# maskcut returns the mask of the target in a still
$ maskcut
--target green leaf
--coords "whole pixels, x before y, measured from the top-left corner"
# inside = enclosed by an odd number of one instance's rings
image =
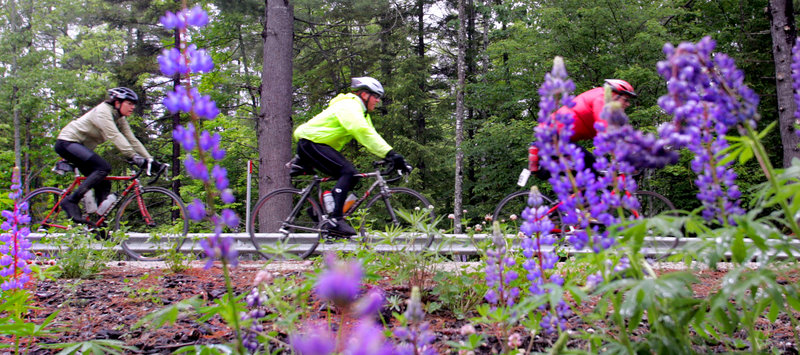
[[[800,311],[800,299],[794,296],[791,296],[787,295],[786,300],[787,302],[794,310],[799,311]]]
[[[741,263],[745,261],[747,254],[746,246],[745,246],[743,233],[737,231],[737,233],[735,234],[731,248],[732,254],[734,259],[737,263]]]
[[[150,324],[153,329],[158,328],[167,323],[172,324],[176,321],[179,314],[183,311],[191,309],[197,309],[201,307],[204,301],[198,296],[194,296],[194,297],[184,300],[149,314],[144,317],[133,325],[132,329],[136,329],[146,324]]]
[[[754,151],[752,145],[748,144],[741,150],[741,154],[739,156],[739,165],[743,165],[748,161],[753,158],[754,154]]]
[[[776,300],[773,300],[770,306],[770,309],[766,317],[770,320],[771,324],[775,322],[780,312],[780,308],[781,308]]]

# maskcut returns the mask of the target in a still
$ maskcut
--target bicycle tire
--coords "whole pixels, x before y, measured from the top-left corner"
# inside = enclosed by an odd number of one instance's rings
[[[655,192],[643,190],[639,190],[634,194],[640,204],[640,217],[645,218],[649,218],[657,216],[663,213],[676,210],[674,204],[664,196]],[[646,255],[656,260],[661,260],[669,256],[674,249],[678,246],[680,239],[677,235],[672,241],[649,234],[644,240],[643,247]]]
[[[402,187],[395,187],[388,190],[389,194],[388,198],[381,194],[374,196],[363,208],[368,212],[363,216],[359,229],[359,233],[363,245],[368,247],[384,240],[386,236],[394,238],[401,232],[405,233],[406,242],[399,246],[403,249],[416,248],[419,244],[419,250],[426,250],[431,246],[435,238],[436,233],[432,230],[435,217],[433,206],[426,197],[414,190]],[[412,213],[428,208],[428,213],[421,215],[421,220],[415,221],[420,224],[415,226],[398,215],[396,211],[401,210]],[[417,229],[422,233],[413,233]],[[393,244],[393,240],[388,242]]]
[[[120,203],[116,212],[114,230],[124,229],[127,233],[145,234],[149,235],[144,244],[126,237],[121,243],[122,249],[133,259],[143,261],[152,261],[163,260],[163,256],[171,251],[180,252],[188,234],[189,224],[186,208],[182,200],[171,191],[160,187],[142,187],[140,197],[145,206],[140,206],[136,193],[129,194]],[[140,207],[145,207],[151,218],[151,223],[147,223]]]
[[[509,194],[496,206],[491,219],[500,223],[501,227],[505,225],[506,231],[512,230],[518,232],[520,227],[523,222],[521,215],[526,206],[528,208],[528,198],[531,190],[520,190]],[[562,213],[556,208],[549,216],[556,228],[550,233],[557,239],[559,244],[564,244],[566,232],[569,228],[562,223]],[[542,194],[543,204],[551,208],[555,206],[555,202]]]
[[[300,190],[291,188],[284,188],[272,192],[261,198],[255,205],[249,222],[249,234],[256,251],[264,258],[268,260],[278,260],[285,259],[285,253],[271,252],[263,246],[277,245],[276,249],[285,249],[292,254],[296,254],[299,258],[304,259],[311,255],[317,248],[320,238],[320,233],[311,231],[320,229],[320,219],[322,215],[320,207],[311,196],[307,198],[291,225],[284,227],[282,232],[281,227],[290,211],[298,202],[302,195]],[[289,211],[280,214],[281,217],[276,217],[269,212],[267,206],[285,202],[291,200],[291,205],[286,207]],[[271,242],[276,238],[275,234],[280,234],[276,243]]]
[[[34,190],[24,197],[23,201],[28,203],[28,214],[31,218],[30,229],[33,232],[47,233],[50,228],[42,225],[47,217],[47,225],[52,225],[67,226],[72,224],[66,214],[61,212],[60,207],[56,206],[64,190],[52,187],[43,187]]]

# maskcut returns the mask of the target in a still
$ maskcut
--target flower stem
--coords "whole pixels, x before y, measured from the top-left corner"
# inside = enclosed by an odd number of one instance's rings
[[[229,303],[230,301],[232,315],[231,316],[236,337],[236,344],[237,348],[240,353],[245,353],[245,351],[241,337],[241,331],[239,321],[239,316],[235,299],[231,280],[227,261],[225,258],[221,258],[224,276],[228,297]]]
[[[776,179],[774,169],[771,164],[765,149],[753,128],[746,124],[747,134],[750,139],[751,139],[756,157],[763,171],[776,193],[780,190],[781,187]],[[800,238],[800,227],[790,209],[785,198],[780,198],[779,202],[795,238]]]

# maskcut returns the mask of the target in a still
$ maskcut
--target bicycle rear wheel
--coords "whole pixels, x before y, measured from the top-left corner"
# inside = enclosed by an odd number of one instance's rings
[[[169,252],[180,252],[188,233],[189,225],[185,206],[181,199],[171,191],[160,187],[143,187],[139,196],[134,192],[121,201],[116,214],[115,230],[124,230],[130,235],[120,243],[123,249],[132,259],[144,261],[161,260]]]
[[[512,193],[506,196],[496,207],[493,214],[493,221],[498,221],[505,233],[511,233],[515,234],[519,232],[519,228],[524,221],[521,216],[522,212],[528,205],[528,201],[530,190],[520,190]],[[563,243],[567,228],[562,222],[561,213],[555,206],[555,202],[547,197],[542,195],[544,205],[554,210],[548,216],[555,226],[551,233],[558,241],[562,245]]]
[[[271,260],[289,259],[291,254],[302,259],[307,258],[316,250],[320,237],[320,220],[322,215],[320,207],[312,198],[308,197],[305,201],[301,201],[302,195],[300,189],[286,188],[271,192],[259,200],[254,207],[250,221],[249,230],[251,240],[257,252],[266,259]],[[290,217],[294,208],[297,208],[297,213]]]
[[[662,195],[651,191],[640,190],[634,193],[641,206],[638,211],[640,218],[648,218],[655,217],[666,212],[675,211],[675,207],[672,202]],[[643,241],[641,250],[642,254],[657,260],[663,259],[669,256],[679,243],[679,237],[667,237],[655,234],[652,228],[648,228],[648,232]]]
[[[60,207],[56,206],[61,196],[62,190],[52,187],[43,187],[33,191],[24,197],[23,201],[28,202],[28,214],[31,218],[30,229],[33,232],[47,233],[50,228],[58,228],[63,231],[68,226],[73,223],[67,216],[66,213],[61,211]]]
[[[430,247],[435,237],[436,232],[434,223],[435,217],[432,204],[420,193],[411,189],[399,187],[389,189],[389,195],[385,196],[381,194],[375,196],[365,206],[366,213],[362,218],[359,230],[362,244],[366,245],[379,244],[386,245],[392,250],[403,249],[423,250]],[[403,211],[409,215],[410,221],[403,218],[397,211]]]

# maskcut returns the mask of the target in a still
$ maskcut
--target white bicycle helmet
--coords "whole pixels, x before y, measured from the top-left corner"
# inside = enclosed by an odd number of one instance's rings
[[[134,103],[138,103],[138,96],[133,90],[126,87],[118,87],[107,90],[110,100],[126,100],[131,101]]]
[[[376,94],[380,97],[384,96],[384,91],[383,87],[379,81],[371,77],[356,77],[351,79],[351,88],[356,89],[364,89]]]

